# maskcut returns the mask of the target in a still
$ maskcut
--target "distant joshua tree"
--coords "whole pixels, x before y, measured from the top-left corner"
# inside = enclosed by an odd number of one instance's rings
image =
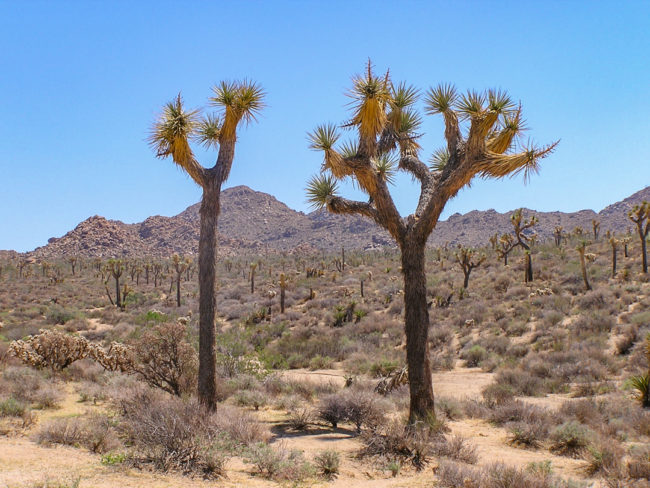
[[[483,253],[474,259],[476,252],[477,251],[473,249],[460,246],[455,255],[456,262],[459,264],[462,269],[464,276],[463,288],[468,289],[469,278],[472,270],[480,266],[485,261],[486,257]]]
[[[78,259],[76,256],[72,256],[67,259],[67,260],[71,267],[71,271],[73,276],[75,276],[75,271],[78,260]]]
[[[586,254],[586,247],[587,243],[583,239],[576,249],[579,252],[582,275],[586,290],[592,290],[591,286],[588,279],[588,275],[586,265],[586,261],[589,260],[591,261],[596,257],[592,254]]]
[[[172,262],[174,270],[176,274],[176,295],[177,307],[181,307],[181,277],[191,263],[191,258],[184,258],[175,253],[172,257]]]
[[[594,241],[598,241],[599,234],[600,230],[600,225],[601,225],[599,221],[595,219],[592,219],[592,228],[594,237]]]
[[[631,211],[628,214],[629,219],[636,224],[639,237],[641,241],[642,265],[643,273],[647,273],[648,269],[647,258],[647,237],[650,230],[650,202],[644,201],[639,205],[635,205]]]
[[[558,247],[560,247],[562,240],[564,236],[563,227],[561,226],[555,226],[553,233],[555,245]]]
[[[521,246],[525,251],[525,281],[529,282],[533,281],[532,257],[530,252],[532,236],[525,233],[526,230],[531,228],[538,223],[538,219],[533,214],[529,219],[525,220],[521,209],[517,209],[511,216],[511,222],[513,226],[514,234],[515,238],[517,241],[515,245]]]
[[[616,275],[617,267],[617,254],[618,246],[620,243],[620,241],[614,237],[610,237],[609,241],[612,249],[612,277],[613,279]]]
[[[161,115],[153,125],[149,141],[157,156],[161,158],[171,157],[203,190],[200,213],[199,263],[199,355],[198,394],[200,402],[211,410],[216,410],[216,284],[217,240],[217,225],[220,208],[221,187],[228,177],[233,163],[239,123],[253,121],[263,107],[264,94],[260,86],[250,81],[236,82],[222,82],[213,88],[213,95],[208,102],[222,111],[220,115],[208,115],[201,119],[198,110],[185,110],[180,94],[165,106]],[[203,167],[196,159],[188,142],[192,139],[208,148],[219,148],[217,160],[212,168]]]
[[[516,245],[513,238],[511,234],[503,234],[499,239],[499,246],[497,252],[500,258],[504,259],[504,266],[508,266],[508,257],[509,253],[513,250]]]
[[[122,260],[116,259],[109,259],[106,265],[106,269],[115,280],[115,292],[116,296],[114,305],[119,308],[123,308],[122,300],[122,296],[120,288],[120,277],[122,276],[124,269],[124,264]],[[110,298],[110,292],[109,294],[109,300]],[[107,292],[108,294],[108,287]]]
[[[430,166],[421,160],[419,143],[421,116],[414,107],[419,97],[418,90],[404,83],[393,84],[388,73],[377,77],[368,62],[366,73],[355,78],[349,95],[354,104],[351,117],[343,126],[357,130],[355,141],[336,146],[340,136],[337,126],[331,124],[319,126],[310,134],[311,148],[324,153],[321,175],[313,177],[308,183],[307,194],[315,208],[326,208],[335,214],[358,214],[373,220],[388,231],[401,249],[401,266],[404,282],[406,348],[410,394],[409,425],[435,419],[432,381],[428,350],[429,319],[426,293],[425,250],[427,239],[435,227],[448,200],[452,198],[476,176],[487,178],[499,178],[523,172],[526,177],[537,169],[537,162],[552,151],[556,144],[543,148],[527,147],[518,152],[511,152],[523,127],[521,111],[505,92],[497,90],[459,94],[452,85],[440,85],[427,91],[425,98],[425,113],[441,114],[444,120],[446,147],[434,153]],[[387,187],[394,182],[396,169],[405,171],[419,183],[421,189],[417,208],[413,214],[402,218]],[[368,201],[352,201],[339,196],[337,181],[351,177],[368,196]],[[462,129],[463,121],[467,121],[467,130]]]

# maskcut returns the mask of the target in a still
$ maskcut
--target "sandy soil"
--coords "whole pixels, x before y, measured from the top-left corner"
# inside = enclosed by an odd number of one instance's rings
[[[0,437],[0,488],[26,488],[45,481],[70,481],[80,478],[80,488],[137,487],[161,488],[166,487],[262,487],[279,485],[253,475],[251,466],[238,459],[231,459],[227,466],[228,478],[217,482],[185,477],[178,474],[162,474],[120,467],[109,467],[101,464],[101,457],[80,449],[59,446],[45,447],[37,445],[30,437],[39,427],[33,427],[31,431],[8,437]],[[434,477],[432,469],[428,468],[419,473],[405,468],[397,478],[392,478],[388,471],[382,471],[358,460],[355,456],[361,445],[354,432],[346,428],[334,430],[315,425],[306,432],[294,433],[285,426],[286,413],[266,408],[257,413],[261,422],[267,423],[275,437],[273,442],[304,451],[306,458],[311,459],[323,449],[335,449],[342,455],[341,472],[336,480],[329,482],[319,482],[312,486],[351,488],[433,487]],[[531,462],[550,460],[556,473],[563,476],[584,479],[583,469],[584,461],[555,456],[544,450],[526,450],[507,445],[507,432],[480,420],[470,419],[448,423],[452,434],[463,436],[477,447],[481,464],[497,460],[522,467]],[[452,371],[434,374],[435,393],[440,397],[462,398],[479,396],[482,388],[492,381],[492,374],[483,372],[478,368],[457,368]],[[66,384],[66,397],[60,409],[38,412],[40,423],[54,418],[80,415],[96,407],[78,402],[79,397],[72,384]],[[317,382],[333,382],[338,385],[344,385],[345,375],[339,370],[296,370],[283,373],[286,377]],[[567,399],[557,394],[545,398],[525,399],[533,403],[551,407]]]

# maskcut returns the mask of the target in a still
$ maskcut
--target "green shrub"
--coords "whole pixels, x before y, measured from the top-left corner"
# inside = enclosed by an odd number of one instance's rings
[[[22,417],[26,412],[28,407],[24,403],[20,402],[12,397],[7,398],[7,399],[0,401],[0,416],[5,417]]]
[[[551,435],[551,451],[561,455],[573,457],[580,457],[584,452],[593,437],[593,433],[589,428],[578,422],[574,421],[570,421],[564,423],[556,428]]]

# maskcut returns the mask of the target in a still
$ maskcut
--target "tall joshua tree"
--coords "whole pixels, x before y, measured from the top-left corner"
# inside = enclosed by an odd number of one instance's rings
[[[643,273],[647,273],[648,269],[647,258],[647,237],[650,231],[650,202],[644,201],[639,205],[635,205],[632,210],[628,213],[628,217],[636,224],[638,233],[641,241],[642,263]]]
[[[427,91],[425,98],[425,114],[442,114],[445,124],[446,148],[435,152],[429,166],[420,157],[419,132],[421,117],[414,107],[419,97],[418,89],[404,83],[393,84],[388,74],[377,77],[368,62],[367,72],[355,78],[349,95],[353,101],[352,117],[344,126],[356,129],[355,141],[336,146],[340,136],[336,125],[320,125],[309,136],[312,149],[323,151],[324,157],[321,174],[312,178],[307,185],[308,198],[314,206],[338,214],[358,214],[371,219],[388,231],[401,250],[401,262],[404,281],[406,350],[410,392],[409,425],[435,419],[433,390],[428,352],[428,336],[429,320],[426,292],[425,261],[425,245],[448,200],[453,197],[476,176],[498,178],[523,172],[526,177],[536,170],[539,159],[549,154],[555,146],[527,147],[515,153],[517,137],[524,129],[520,110],[505,92],[493,90],[460,94],[452,85],[440,85]],[[407,172],[420,183],[421,190],[418,204],[414,213],[405,217],[399,214],[388,188],[397,169]],[[353,201],[337,195],[337,180],[352,178],[369,197],[368,201]]]
[[[263,107],[264,92],[258,84],[248,81],[236,82],[221,82],[213,88],[213,95],[209,99],[210,105],[216,107],[220,113],[201,116],[198,110],[188,110],[184,106],[180,95],[166,105],[162,113],[152,126],[149,142],[159,158],[170,157],[179,166],[201,187],[203,192],[200,210],[199,271],[199,362],[198,393],[200,402],[211,410],[216,409],[216,353],[215,349],[216,303],[217,224],[220,211],[220,195],[222,185],[228,177],[233,162],[239,122],[249,122],[254,120]],[[209,168],[202,166],[196,159],[190,147],[190,139],[209,148],[219,149],[215,165]]]

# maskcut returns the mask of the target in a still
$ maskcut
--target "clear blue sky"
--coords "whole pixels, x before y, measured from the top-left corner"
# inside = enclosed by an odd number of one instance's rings
[[[0,175],[0,249],[31,250],[53,236],[61,236],[86,217],[97,214],[134,223],[152,215],[174,215],[200,199],[200,190],[169,161],[155,159],[145,140],[148,128],[163,104],[181,90],[188,106],[204,107],[212,85],[221,79],[252,78],[265,86],[268,106],[258,123],[241,131],[234,166],[227,187],[242,184],[272,194],[295,209],[306,211],[304,184],[318,169],[322,156],[309,150],[305,133],[321,122],[343,122],[347,116],[345,91],[370,56],[378,70],[389,68],[394,80],[405,80],[423,89],[441,82],[454,82],[460,89],[502,87],[522,103],[532,138],[544,144],[561,138],[557,152],[543,162],[541,174],[524,187],[521,180],[478,181],[449,203],[445,214],[492,208],[503,211],[523,206],[540,210],[600,209],[650,184],[650,6],[649,2],[564,1],[449,1],[445,2],[377,1],[228,2],[204,1],[0,1]],[[393,191],[403,213],[410,213],[418,190],[405,176]],[[425,118],[424,157],[442,143],[441,121],[436,118]],[[214,153],[199,153],[203,164],[213,165]]]

